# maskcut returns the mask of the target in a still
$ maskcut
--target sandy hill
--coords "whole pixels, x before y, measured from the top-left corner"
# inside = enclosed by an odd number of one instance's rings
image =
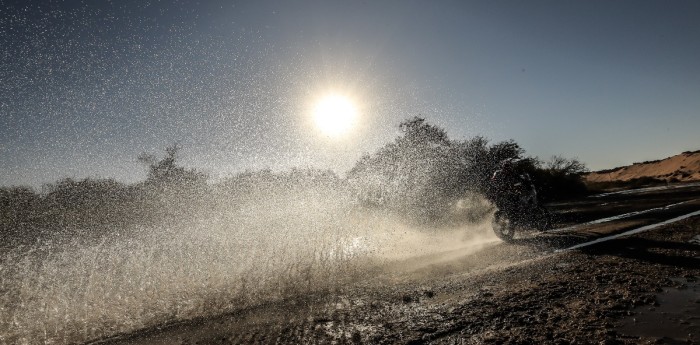
[[[633,165],[621,167],[589,173],[586,177],[587,182],[600,182],[627,181],[640,178],[653,178],[670,182],[680,182],[700,180],[700,150],[697,151],[687,152],[660,160],[640,163],[634,163]]]

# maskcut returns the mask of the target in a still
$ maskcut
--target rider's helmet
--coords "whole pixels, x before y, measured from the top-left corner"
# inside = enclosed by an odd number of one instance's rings
[[[516,164],[517,162],[515,158],[509,158],[501,161],[499,170],[502,175],[510,175],[514,173],[515,173],[516,168]]]

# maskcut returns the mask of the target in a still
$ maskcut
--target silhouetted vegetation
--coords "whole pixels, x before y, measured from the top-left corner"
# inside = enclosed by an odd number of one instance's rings
[[[593,192],[600,192],[627,189],[635,189],[655,186],[666,185],[669,183],[675,183],[680,181],[675,178],[670,178],[669,180],[652,177],[648,177],[633,178],[625,181],[619,180],[595,182],[587,182],[587,188]]]
[[[532,168],[531,174],[534,176],[541,200],[545,202],[582,196],[588,192],[588,188],[581,178],[588,170],[583,163],[575,159],[569,159],[559,156],[553,156],[548,161],[542,162],[537,161]]]
[[[618,171],[627,167],[628,166],[618,166],[620,167],[615,167],[613,168],[596,171],[595,173],[602,174],[610,173]]]
[[[441,222],[454,220],[455,214],[449,211],[464,198],[476,194],[488,195],[492,188],[491,176],[504,160],[514,161],[517,170],[531,174],[538,189],[542,200],[546,201],[575,196],[586,192],[586,187],[581,181],[581,174],[587,170],[579,160],[554,157],[544,164],[536,158],[525,156],[525,150],[512,140],[491,144],[483,136],[461,141],[449,139],[443,129],[429,124],[423,118],[415,117],[400,124],[402,135],[373,154],[363,156],[348,174],[348,180],[357,192],[362,203],[379,206],[421,222]]]
[[[664,159],[659,159],[657,160],[652,160],[641,162],[634,162],[633,165],[637,165],[652,164],[661,162]]]
[[[412,221],[426,223],[465,222],[477,217],[468,210],[479,197],[492,191],[491,176],[503,160],[513,160],[518,169],[531,175],[539,191],[541,200],[546,201],[575,196],[587,192],[580,175],[587,170],[580,161],[556,156],[545,162],[526,155],[525,150],[512,140],[492,143],[480,136],[465,140],[451,140],[443,129],[428,123],[423,118],[415,117],[400,123],[401,135],[375,152],[362,156],[343,179],[330,170],[301,169],[279,172],[267,170],[242,172],[213,184],[205,173],[179,165],[178,159],[179,146],[167,147],[162,158],[144,153],[137,158],[146,167],[147,177],[143,182],[129,185],[110,179],[63,179],[43,187],[40,193],[26,187],[0,187],[0,230],[7,243],[29,243],[48,235],[55,239],[56,234],[78,234],[87,237],[124,232],[136,225],[143,226],[177,224],[204,218],[219,218],[243,212],[246,207],[269,208],[327,198],[347,198],[347,202],[358,206],[384,209]]]

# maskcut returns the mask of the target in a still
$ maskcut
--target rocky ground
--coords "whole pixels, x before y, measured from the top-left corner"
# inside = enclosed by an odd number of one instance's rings
[[[700,216],[691,217],[641,233],[574,250],[560,250],[577,243],[675,216],[665,209],[654,214],[648,213],[616,221],[604,226],[597,223],[557,235],[536,234],[511,244],[495,242],[476,252],[453,253],[421,257],[395,265],[388,264],[377,268],[376,274],[355,284],[340,286],[334,291],[314,294],[213,318],[187,321],[99,342],[113,344],[234,344],[238,343],[437,344],[689,344],[700,343],[700,245]],[[678,202],[662,196],[646,195],[645,200]],[[678,207],[698,209],[690,194],[686,199],[691,201]],[[589,208],[614,203],[610,200],[602,200]],[[628,207],[617,197],[617,207]],[[629,199],[638,204],[639,197]],[[685,208],[676,213],[687,213]]]

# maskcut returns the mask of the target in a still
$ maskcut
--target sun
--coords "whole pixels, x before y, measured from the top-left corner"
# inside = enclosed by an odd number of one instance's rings
[[[333,94],[324,97],[318,101],[314,108],[313,115],[315,123],[318,129],[324,134],[331,137],[338,137],[345,134],[353,128],[357,119],[357,110],[352,101],[347,97],[341,95]]]

